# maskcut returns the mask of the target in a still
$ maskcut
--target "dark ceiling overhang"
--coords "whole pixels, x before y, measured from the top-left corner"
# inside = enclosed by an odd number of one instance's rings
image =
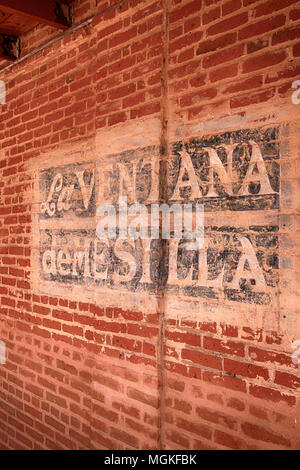
[[[21,53],[20,46],[20,36],[30,30],[39,24],[45,24],[60,29],[66,29],[70,27],[72,23],[71,6],[72,0],[0,0],[0,57],[11,60],[15,60],[19,58]]]

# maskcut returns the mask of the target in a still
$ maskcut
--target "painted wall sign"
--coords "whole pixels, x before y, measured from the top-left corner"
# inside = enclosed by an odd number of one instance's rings
[[[101,152],[87,162],[75,162],[43,169],[39,172],[39,214],[38,219],[39,243],[39,277],[47,285],[76,286],[94,290],[101,289],[155,292],[162,284],[168,292],[189,297],[219,298],[220,294],[229,300],[263,304],[268,304],[275,293],[278,280],[278,224],[261,224],[261,218],[255,219],[260,210],[277,210],[279,206],[280,155],[279,128],[235,131],[194,140],[174,142],[165,173],[159,157],[159,147],[153,146],[124,152],[101,159]],[[129,204],[143,204],[149,212],[153,204],[190,204],[194,213],[197,202],[203,204],[205,212],[204,225],[204,244],[199,249],[187,250],[185,237],[175,239],[172,232],[169,240],[150,237],[152,219],[148,219],[149,238],[135,240],[120,238],[118,228],[115,239],[99,239],[96,232],[98,222],[97,207],[102,204],[114,204],[118,218],[120,214],[118,203],[121,196],[126,196]],[[236,212],[237,219],[233,225],[223,225],[215,215],[228,212]],[[242,214],[244,219],[240,227],[238,221]],[[247,210],[250,216],[245,219]]]

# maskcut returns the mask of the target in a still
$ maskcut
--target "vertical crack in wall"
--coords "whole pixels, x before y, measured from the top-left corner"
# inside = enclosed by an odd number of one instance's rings
[[[161,111],[160,159],[159,184],[159,203],[168,203],[167,180],[168,173],[167,170],[167,164],[169,153],[169,108],[168,85],[168,27],[169,15],[168,0],[162,0],[163,16],[162,41],[163,41],[162,56],[162,88]],[[162,225],[160,219],[160,255],[159,278],[159,286],[157,294],[159,319],[159,330],[157,362],[157,371],[159,387],[159,401],[160,405],[159,412],[159,448],[163,450],[163,429],[165,398],[165,378],[164,355],[165,333],[165,301],[166,269],[165,260],[168,259],[167,252],[168,248],[167,241],[162,239]]]

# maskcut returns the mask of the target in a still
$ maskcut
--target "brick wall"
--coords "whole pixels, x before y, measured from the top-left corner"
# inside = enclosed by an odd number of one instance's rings
[[[299,368],[292,360],[293,341],[300,339],[298,295],[299,263],[298,189],[299,143],[298,106],[292,103],[292,82],[300,78],[300,1],[290,0],[195,0],[190,2],[180,0],[100,2],[75,1],[75,24],[91,18],[90,24],[62,37],[54,29],[40,26],[22,38],[23,53],[31,52],[55,36],[57,41],[0,74],[7,85],[7,104],[1,106],[0,205],[0,340],[6,342],[6,365],[0,365],[0,447],[8,449],[300,449]],[[128,279],[116,261],[118,251],[108,252],[104,272],[91,267],[91,246],[95,249],[96,204],[113,199],[116,194],[138,195],[141,200],[171,201],[178,185],[188,189],[187,195],[177,190],[177,202],[199,199],[205,207],[205,249],[192,260],[180,247],[167,244],[131,246],[129,252],[136,272]],[[89,249],[71,265],[63,245],[72,251]],[[53,190],[53,200],[48,198],[56,175],[62,175]],[[158,190],[151,192],[151,183],[157,174]],[[149,166],[160,162],[158,174],[149,170]],[[137,172],[137,185],[133,188],[133,167]],[[251,167],[255,152],[259,159]],[[53,214],[49,204],[55,202]]]

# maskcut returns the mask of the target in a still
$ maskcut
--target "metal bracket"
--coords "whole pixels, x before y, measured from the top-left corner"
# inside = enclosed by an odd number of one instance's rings
[[[57,22],[58,22],[68,27],[72,26],[73,20],[73,7],[72,3],[70,4],[65,3],[63,0],[59,1],[55,1],[55,7],[54,12]]]
[[[3,55],[11,59],[15,60],[19,58],[20,58],[21,53],[20,40],[18,37],[10,35],[4,34],[0,34],[1,45],[3,51]]]

